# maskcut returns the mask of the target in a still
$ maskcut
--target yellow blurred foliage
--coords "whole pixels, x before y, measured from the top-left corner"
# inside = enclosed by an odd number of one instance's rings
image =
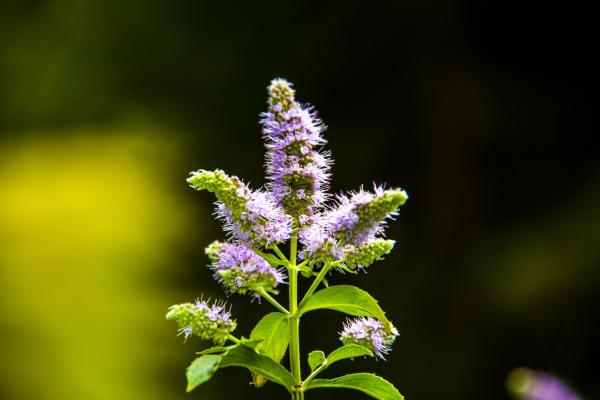
[[[178,248],[188,242],[192,228],[188,221],[198,220],[184,199],[170,188],[185,184],[183,175],[180,182],[170,182],[169,174],[176,159],[176,146],[169,145],[165,136],[144,133],[104,132],[85,130],[70,134],[33,136],[26,140],[4,143],[0,149],[0,301],[2,338],[0,367],[2,391],[15,399],[145,399],[184,398],[183,389],[173,392],[170,386],[160,382],[159,375],[170,361],[179,372],[183,366],[168,348],[170,341],[165,339],[175,334],[174,328],[163,319],[166,307],[181,297],[159,284],[178,257]]]

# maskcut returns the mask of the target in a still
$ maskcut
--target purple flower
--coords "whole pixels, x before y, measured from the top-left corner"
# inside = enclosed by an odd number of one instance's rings
[[[399,189],[384,190],[383,186],[375,186],[373,193],[362,190],[350,194],[350,196],[342,195],[337,195],[337,205],[323,214],[323,227],[328,234],[337,238],[344,244],[350,244],[356,246],[360,246],[379,235],[383,234],[386,224],[386,219],[390,219],[397,215],[397,210],[408,198],[405,192]]]
[[[324,263],[330,261],[340,260],[344,254],[343,248],[339,247],[338,240],[326,232],[318,216],[313,217],[313,223],[305,228],[300,230],[299,237],[300,241],[303,246],[299,254],[300,258],[305,259],[311,258],[311,261]]]
[[[214,193],[218,199],[216,215],[224,221],[224,230],[236,240],[251,246],[255,245],[267,247],[272,244],[281,242],[290,239],[292,220],[277,203],[272,194],[263,190],[253,191],[238,178],[234,176],[230,177],[220,170],[210,171],[200,170],[193,173],[188,180],[191,186],[198,190],[208,190]]]
[[[546,372],[522,368],[516,368],[509,376],[507,380],[508,389],[520,398],[524,400],[580,400],[580,397],[562,381],[553,375]]]
[[[386,331],[382,323],[377,319],[369,317],[359,317],[361,318],[349,319],[345,322],[343,331],[340,334],[340,339],[345,345],[354,344],[365,347],[373,352],[375,356],[384,359],[386,354],[389,352],[394,341],[398,334],[397,330],[391,325],[391,332]]]
[[[262,130],[267,143],[266,162],[271,191],[279,204],[303,226],[309,222],[311,217],[323,204],[326,199],[326,192],[330,177],[329,171],[331,162],[327,153],[319,153],[318,148],[327,142],[321,134],[325,127],[312,108],[301,106],[294,98],[294,93],[290,83],[276,78],[269,87],[269,110],[261,115]]]
[[[210,245],[207,249],[207,253],[213,262],[212,267],[215,279],[221,283],[230,293],[237,293],[244,294],[248,292],[254,292],[255,296],[259,296],[258,292],[262,290],[273,292],[277,285],[284,282],[284,278],[280,271],[270,265],[262,258],[248,248],[240,244],[222,243],[217,242]]]

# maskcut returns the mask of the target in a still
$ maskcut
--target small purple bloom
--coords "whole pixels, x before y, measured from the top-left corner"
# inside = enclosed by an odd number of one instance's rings
[[[260,296],[256,292],[262,290],[273,292],[277,285],[284,282],[284,277],[280,271],[270,265],[262,258],[245,246],[240,244],[223,243],[218,245],[210,245],[212,253],[210,256],[213,260],[212,268],[214,272],[214,277],[218,281],[231,293],[239,293],[244,294],[249,291],[254,292],[256,296]]]
[[[367,348],[373,352],[375,356],[384,359],[386,354],[390,352],[391,346],[398,335],[397,331],[392,325],[390,334],[386,331],[382,323],[377,319],[369,317],[359,317],[361,318],[349,319],[345,322],[343,331],[340,334],[340,340],[345,344],[356,344]]]

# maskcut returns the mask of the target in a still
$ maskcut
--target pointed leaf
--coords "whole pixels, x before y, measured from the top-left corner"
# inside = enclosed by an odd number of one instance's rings
[[[270,358],[257,352],[251,348],[241,344],[229,349],[226,353],[221,356],[221,361],[218,368],[223,368],[233,366],[245,367],[262,375],[268,379],[285,387],[289,390],[294,384],[294,379],[290,372],[281,365]]]
[[[338,285],[329,287],[313,294],[299,310],[300,314],[319,309],[331,309],[355,316],[369,316],[377,318],[381,321],[390,329],[390,324],[383,311],[379,306],[377,301],[367,292],[354,286],[348,285]]]
[[[305,390],[320,388],[346,388],[360,391],[378,400],[403,400],[404,398],[391,383],[376,375],[367,373],[357,373],[343,376],[338,378],[330,379],[315,379],[309,383]]]
[[[226,352],[228,349],[228,347],[215,346],[217,347],[212,347],[196,353],[196,354],[203,355],[211,354],[222,353]]]
[[[327,360],[328,364],[332,364],[338,361],[345,359],[358,357],[363,356],[373,356],[373,353],[368,349],[362,346],[356,345],[345,345],[335,350],[328,355]]]
[[[188,384],[186,390],[188,392],[192,391],[193,389],[209,380],[217,370],[221,359],[221,355],[204,355],[194,360],[188,368],[186,372],[186,376]]]
[[[315,350],[315,351],[310,352],[308,356],[308,362],[312,373],[312,371],[313,371],[322,364],[325,360],[325,356],[324,352],[319,350]]]
[[[289,342],[289,320],[285,314],[277,312],[273,312],[265,316],[260,320],[251,333],[250,339],[260,340],[255,348],[258,352],[267,356],[278,362],[282,359],[286,352]],[[254,384],[259,387],[266,383],[266,379],[256,372],[252,372]]]

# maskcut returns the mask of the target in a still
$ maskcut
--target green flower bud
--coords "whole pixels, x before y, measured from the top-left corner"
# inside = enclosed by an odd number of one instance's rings
[[[280,104],[282,108],[282,111],[287,111],[294,105],[295,101],[295,91],[292,87],[291,83],[283,79],[274,79],[268,87],[268,91],[269,97],[268,101],[269,105],[273,106],[277,104]]]
[[[395,245],[395,241],[382,239],[373,239],[360,246],[355,246],[349,245],[344,247],[344,256],[346,265],[352,269],[367,267],[376,261],[382,259],[384,255],[389,254]]]
[[[217,241],[213,241],[210,245],[205,248],[205,253],[213,264],[218,262],[222,248],[225,243],[215,240]]]
[[[236,326],[236,321],[232,319],[230,312],[226,310],[224,304],[214,304],[210,307],[206,301],[197,300],[194,304],[190,303],[185,303],[171,306],[166,316],[166,320],[172,320],[176,321],[179,327],[179,334],[183,335],[186,339],[192,335],[194,335],[204,340],[210,340],[219,345],[224,344],[229,334],[235,330]]]

